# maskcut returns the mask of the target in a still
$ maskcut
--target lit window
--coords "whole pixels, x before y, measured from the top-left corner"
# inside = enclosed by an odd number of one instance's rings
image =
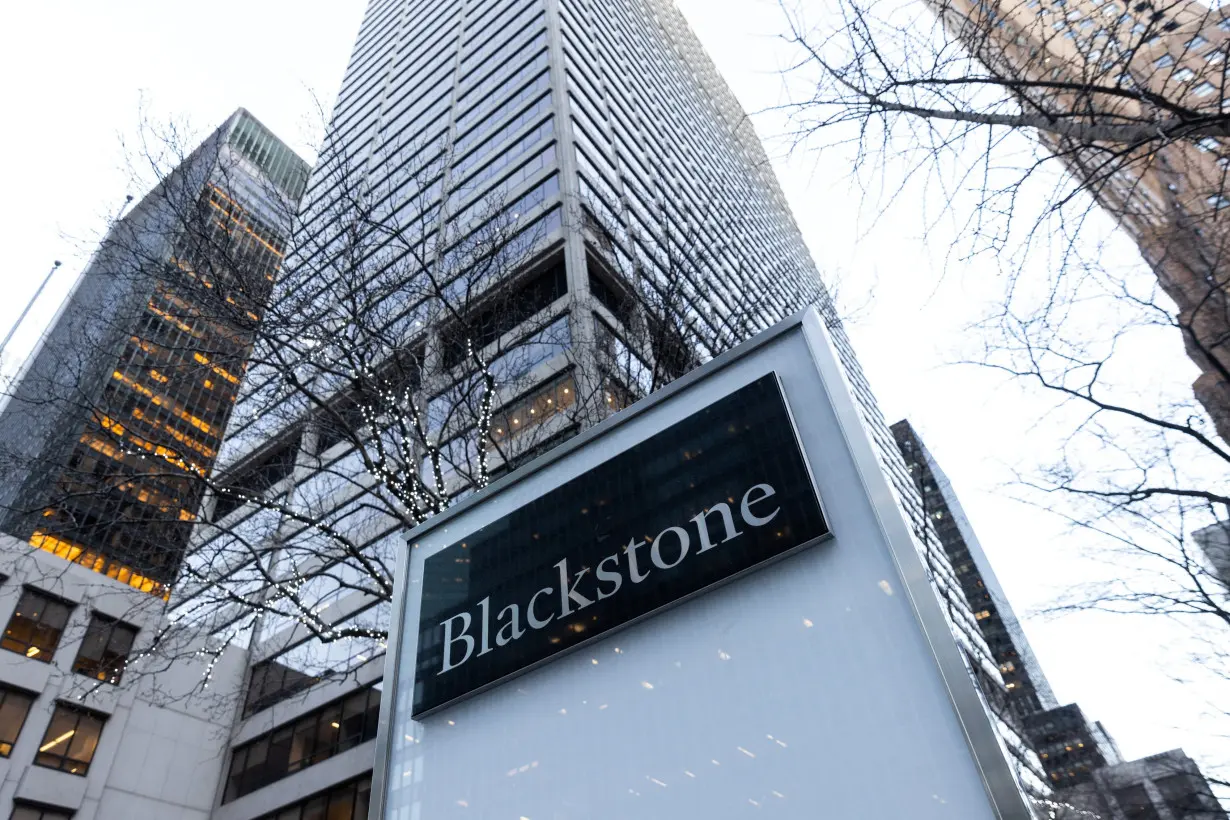
[[[70,605],[27,587],[19,599],[17,607],[0,642],[0,647],[49,664],[71,613]]]
[[[234,750],[223,804],[375,738],[377,729],[381,693],[372,687],[320,708]]]
[[[8,757],[19,735],[34,699],[33,695],[14,689],[6,687],[0,687],[0,756]]]
[[[52,768],[80,776],[86,776],[96,749],[106,717],[63,704],[57,704],[51,721],[40,745],[35,760],[36,765]]]
[[[15,804],[10,820],[71,820],[72,812],[63,809],[46,807],[29,804]]]
[[[257,820],[319,820],[324,817],[330,820],[362,820],[367,817],[371,787],[370,773],[356,780],[333,787],[327,791],[315,795],[303,801],[262,816]]]
[[[983,620],[991,617],[991,612],[985,609],[976,613],[975,616],[977,620]]]
[[[94,613],[83,642],[73,665],[73,671],[106,682],[117,685],[121,677],[138,630],[133,627],[106,616]]]

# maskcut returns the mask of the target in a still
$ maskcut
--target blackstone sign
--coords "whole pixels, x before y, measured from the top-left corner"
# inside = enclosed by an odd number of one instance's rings
[[[777,377],[770,373],[436,553],[425,561],[413,709],[416,717],[492,684],[829,534]]]

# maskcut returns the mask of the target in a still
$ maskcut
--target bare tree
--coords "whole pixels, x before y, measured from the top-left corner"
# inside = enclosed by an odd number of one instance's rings
[[[1102,267],[1096,204],[1133,235],[1173,305],[1170,310],[1190,355],[1203,371],[1195,390],[1224,437],[1230,432],[1230,393],[1227,388],[1226,221],[1224,216],[1227,120],[1225,109],[1226,24],[1220,12],[1195,2],[1003,0],[930,0],[924,5],[886,0],[834,0],[823,23],[812,27],[798,8],[788,10],[789,40],[799,57],[790,74],[795,98],[787,105],[799,139],[824,144],[854,142],[857,169],[868,174],[888,170],[900,175],[886,187],[896,193],[913,177],[926,178],[929,195],[957,209],[966,252],[996,254],[1006,269],[1010,304],[1024,272],[1044,280],[1027,283],[1026,291],[1047,290],[1059,299],[1069,282]],[[1025,263],[1046,253],[1050,270]],[[1034,150],[1018,134],[1038,139]]]
[[[204,198],[189,184],[169,184],[188,158],[178,129],[161,129],[133,152],[154,184],[158,213],[172,215],[155,231],[113,230],[103,246],[107,274],[127,299],[71,337],[53,340],[56,375],[19,397],[33,413],[64,406],[89,422],[64,436],[113,457],[124,470],[96,473],[99,460],[66,459],[62,449],[7,452],[8,464],[55,479],[50,500],[19,493],[8,512],[36,520],[77,503],[156,487],[175,488],[124,521],[128,533],[164,548],[146,559],[178,571],[174,585],[159,581],[147,590],[169,599],[168,620],[133,654],[133,668],[161,673],[187,657],[204,660],[201,689],[229,645],[251,646],[258,656],[245,704],[252,711],[322,680],[355,673],[385,648],[396,553],[404,532],[548,448],[700,364],[704,351],[748,335],[747,314],[704,315],[680,273],[700,271],[699,242],[681,230],[661,243],[654,286],[642,264],[623,269],[602,251],[601,230],[589,209],[544,206],[559,187],[555,176],[538,172],[552,164],[555,147],[525,138],[523,155],[493,168],[467,160],[441,139],[385,145],[377,163],[337,140],[327,141],[298,217],[284,236],[260,227],[245,198],[271,194],[217,179]],[[168,407],[176,385],[189,382],[232,387],[211,417],[146,420],[129,402],[131,392],[152,391]],[[567,281],[560,229],[583,224],[594,239],[590,295],[600,328],[579,325]],[[101,553],[43,537],[35,544],[79,563],[95,562]],[[156,322],[182,330],[174,339],[134,330]],[[399,168],[391,179],[373,183],[372,165]]]
[[[994,313],[970,329],[973,362],[1055,401],[1038,429],[1040,464],[1022,468],[1017,485],[1026,499],[1068,520],[1080,540],[1115,568],[1107,582],[1072,588],[1055,611],[1089,608],[1177,617],[1203,639],[1222,647],[1230,633],[1230,595],[1194,535],[1228,519],[1230,313],[1227,304],[1227,166],[1226,62],[1230,25],[1219,10],[1198,3],[1113,0],[929,0],[925,4],[884,0],[834,0],[821,8],[783,2],[794,61],[786,73],[793,136],[800,145],[852,154],[856,176],[874,209],[887,209],[885,198],[921,193],[929,230],[956,226],[949,261],[988,255],[1002,273],[1002,297]],[[1141,360],[1179,337],[1199,372],[1192,395],[1142,380]],[[1132,236],[1149,271],[1116,249],[1115,226]],[[1230,680],[1214,653],[1204,654],[1203,665]],[[1047,431],[1060,431],[1052,450]]]

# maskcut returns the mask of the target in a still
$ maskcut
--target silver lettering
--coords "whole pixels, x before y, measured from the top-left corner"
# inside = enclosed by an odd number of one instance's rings
[[[766,500],[774,495],[776,491],[768,484],[757,484],[748,489],[742,499],[740,509],[744,521],[751,526],[763,526],[771,521],[780,511],[780,506],[776,508],[766,516],[757,516],[751,510],[751,506]],[[751,497],[755,491],[760,491],[760,495],[755,498]]]
[[[679,527],[669,527],[660,533],[654,540],[651,547],[651,558],[654,565],[661,569],[670,569],[682,562],[688,553],[690,541],[687,531]],[[668,533],[674,533],[679,540],[680,548],[679,557],[672,563],[666,563],[661,557],[661,539]]]
[[[466,634],[471,625],[472,618],[469,612],[463,612],[442,622],[445,631],[444,642],[444,654],[443,669],[436,674],[442,674],[465,663],[470,657],[475,647],[474,637]],[[463,641],[466,647],[464,656],[456,663],[452,663],[452,644],[459,640]],[[459,618],[463,622],[459,636],[453,637],[452,623]]]
[[[715,512],[720,513],[725,530],[725,536],[720,543],[724,543],[743,534],[736,530],[732,512],[726,502],[720,502],[689,520],[696,523],[701,546],[696,553],[700,554],[716,546],[710,539],[708,524],[708,516]]]
[[[531,598],[526,611],[526,616],[529,626],[534,629],[541,629],[548,625],[556,617],[553,612],[548,618],[541,620],[537,619],[535,612],[535,604],[538,598],[545,593],[549,593],[553,591],[553,587],[548,587],[539,590]]]

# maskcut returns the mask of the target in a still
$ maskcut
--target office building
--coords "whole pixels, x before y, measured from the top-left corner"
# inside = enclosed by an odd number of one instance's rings
[[[1211,574],[1225,586],[1230,589],[1230,525],[1226,522],[1217,522],[1194,533],[1193,538],[1204,554]]]
[[[1197,765],[1179,749],[1126,763],[1116,743],[1100,722],[1089,720],[1078,704],[1059,705],[1043,671],[946,474],[908,420],[901,420],[891,427],[922,504],[917,514],[929,519],[960,581],[960,587],[1006,682],[1002,690],[978,678],[993,709],[1022,733],[1040,762],[1055,793],[1050,805],[1060,818],[1153,818],[1163,820],[1204,816],[1217,819],[1224,816]],[[1219,525],[1198,532],[1195,538],[1215,555]],[[1188,815],[1176,809],[1179,804],[1195,806]],[[1164,792],[1147,781],[1163,778]],[[1112,792],[1124,797],[1117,804]]]
[[[1068,704],[1024,715],[1022,719],[1025,733],[1039,757],[1053,786],[1059,791],[1090,781],[1095,771],[1123,762],[1116,744],[1099,722],[1090,722],[1077,704]]]
[[[1098,723],[1090,723],[1076,704],[1060,706],[1016,616],[946,474],[908,420],[900,420],[891,428],[922,502],[921,514],[930,521],[960,581],[960,588],[971,609],[1004,680],[1003,690],[980,679],[992,705],[1028,739],[1053,787],[1059,790],[1088,780],[1093,770],[1121,761],[1116,745]]]
[[[1059,705],[1029,644],[1027,638],[957,497],[949,480],[908,421],[902,420],[892,425],[892,431],[922,500],[922,514],[930,520],[960,581],[961,591],[973,612],[1005,683],[1008,707],[1017,718]]]
[[[351,818],[366,803],[373,752],[367,731],[338,735],[379,698],[392,566],[413,506],[434,493],[458,497],[810,303],[818,303],[902,504],[922,506],[750,124],[674,5],[666,0],[544,2],[540,0],[373,0],[368,9],[299,218],[304,245],[293,250],[271,306],[324,317],[313,324],[341,337],[347,325],[335,321],[355,283],[395,274],[405,279],[381,292],[383,314],[402,336],[387,347],[385,362],[405,370],[375,393],[401,395],[404,413],[364,411],[356,382],[382,364],[348,376],[335,393],[309,402],[270,370],[255,366],[232,419],[220,460],[226,491],[207,504],[189,563],[191,575],[172,596],[172,617],[214,628],[217,638],[249,647],[251,668],[214,817],[226,820],[312,816],[308,801],[339,801],[337,818]],[[369,438],[336,428],[345,415],[403,425],[422,414],[428,436],[398,438],[401,475],[415,476],[399,510],[371,478],[374,465],[359,449]],[[924,517],[911,518],[972,667],[1002,690],[1002,679],[937,538]],[[475,261],[515,256],[498,293],[455,259],[488,241],[487,225],[514,225],[508,241]],[[480,414],[452,414],[476,360],[488,362],[499,377]],[[1023,782],[1045,793],[1042,768],[1014,728],[1001,725]],[[339,191],[364,190],[362,220],[338,209]],[[349,355],[325,338],[313,345],[312,367]],[[363,274],[337,260],[367,237],[388,237],[352,255]],[[236,606],[233,588],[257,592],[260,607]],[[492,419],[481,450],[463,435]],[[270,582],[259,575],[261,565],[284,572]],[[331,531],[323,540],[308,521],[322,521]],[[474,471],[480,457],[490,460],[486,474]]]
[[[164,601],[129,585],[5,535],[0,535],[0,616],[5,628],[0,643],[0,817],[26,820],[206,820],[215,804],[216,776],[226,751],[233,711],[217,691],[238,691],[247,670],[242,649],[228,646],[212,663],[207,655],[193,659],[188,651],[173,665],[143,666],[140,658],[163,627]],[[208,673],[213,688],[200,685]]]
[[[1095,772],[1090,780],[1064,794],[1071,802],[1106,820],[1225,820],[1227,814],[1214,795],[1210,785],[1197,766],[1182,750],[1176,749],[1134,761],[1108,766]]]
[[[1230,23],[1221,10],[1192,0],[1164,4],[1144,0],[935,0],[931,3],[953,33],[976,57],[1009,82],[1017,77],[1028,83],[1020,93],[1040,112],[1110,126],[1154,121],[1154,99],[1167,101],[1181,111],[1217,113],[1224,109],[1224,82]],[[1164,291],[1175,304],[1186,351],[1202,372],[1192,387],[1224,439],[1230,439],[1230,345],[1230,314],[1226,300],[1230,271],[1223,262],[1230,243],[1224,211],[1230,200],[1223,181],[1230,150],[1224,138],[1180,136],[1159,149],[1070,138],[1039,132],[1045,144],[1060,157],[1070,172],[1135,241]]]
[[[306,180],[307,165],[242,108],[230,117],[110,229],[12,389],[0,419],[0,502],[4,531],[40,549],[68,559],[148,593],[165,596],[178,571],[203,495],[203,481],[217,455],[264,305],[280,266],[291,217]]]

